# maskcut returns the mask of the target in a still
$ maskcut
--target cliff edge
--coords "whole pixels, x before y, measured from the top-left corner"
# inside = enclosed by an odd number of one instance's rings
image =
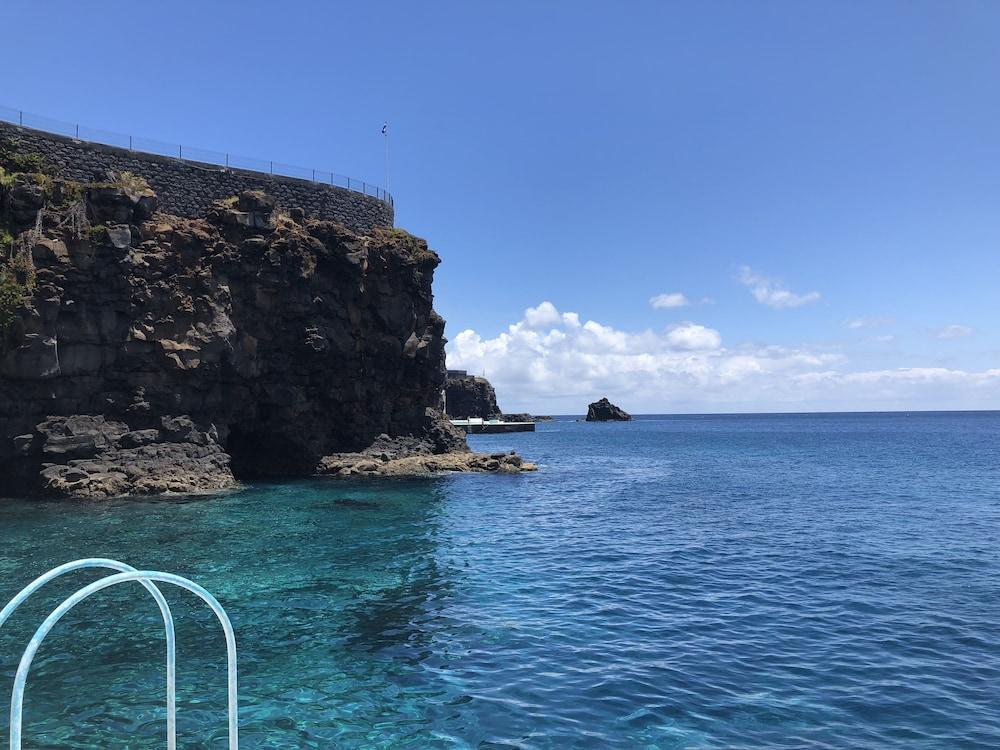
[[[520,458],[489,459],[469,453],[464,439],[437,410],[444,381],[444,321],[432,308],[432,278],[439,259],[424,241],[394,228],[376,228],[360,235],[332,222],[306,217],[302,209],[278,207],[269,195],[253,190],[214,204],[203,219],[190,219],[159,213],[156,196],[141,179],[125,173],[106,183],[80,184],[44,174],[12,174],[8,166],[0,177],[0,494],[38,491],[89,497],[221,489],[245,477],[396,472],[400,459],[432,455],[452,455],[444,469],[521,470]]]

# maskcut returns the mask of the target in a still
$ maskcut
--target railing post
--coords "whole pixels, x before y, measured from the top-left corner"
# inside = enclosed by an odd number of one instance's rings
[[[274,172],[273,161],[272,159],[269,163],[270,167],[270,174],[272,174],[272,176]]]
[[[19,111],[19,126],[23,126],[23,111]]]
[[[179,158],[183,160],[182,145],[179,145],[178,148],[179,154]]]
[[[75,136],[78,141],[79,139],[79,124],[76,124],[75,129]]]
[[[225,164],[228,169],[229,167],[229,156],[228,152],[225,156]]]
[[[129,134],[129,151],[133,150],[133,136]]]

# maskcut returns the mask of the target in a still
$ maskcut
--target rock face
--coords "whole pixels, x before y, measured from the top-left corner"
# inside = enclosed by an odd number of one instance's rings
[[[498,407],[494,388],[486,378],[466,375],[448,378],[446,388],[446,410],[448,415],[456,419],[473,418],[480,418],[489,419],[500,418],[501,412]]]
[[[632,418],[630,414],[613,404],[606,397],[589,405],[586,421],[590,422],[609,421],[630,421]]]
[[[30,181],[21,176],[2,196],[2,225],[29,255],[31,283],[0,336],[0,494],[25,494],[33,490],[93,497],[127,494],[220,489],[243,477],[311,474],[332,469],[328,456],[357,453],[381,444],[381,454],[402,440],[405,456],[467,453],[464,437],[436,409],[444,382],[444,321],[432,308],[431,282],[440,258],[420,239],[389,227],[358,234],[330,221],[305,218],[301,210],[278,211],[271,197],[255,191],[216,204],[204,219],[187,219],[156,212],[156,195],[107,185],[71,188],[60,181]]]

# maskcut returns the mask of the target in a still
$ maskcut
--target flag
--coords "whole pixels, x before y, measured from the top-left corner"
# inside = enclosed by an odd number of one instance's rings
[[[387,122],[383,124],[381,131],[382,134],[385,135],[387,134],[388,125]]]

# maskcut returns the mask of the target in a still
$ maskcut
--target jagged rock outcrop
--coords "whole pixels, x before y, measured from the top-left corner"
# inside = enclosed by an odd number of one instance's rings
[[[2,228],[14,237],[22,266],[0,270],[16,292],[0,300],[11,308],[11,321],[0,330],[0,495],[38,490],[91,497],[170,491],[211,490],[232,485],[239,477],[310,474],[324,469],[323,458],[402,440],[419,454],[467,454],[465,440],[436,409],[444,382],[444,320],[433,310],[431,284],[439,258],[422,240],[390,227],[359,235],[333,222],[306,218],[301,210],[279,211],[270,196],[254,191],[217,203],[204,219],[187,219],[156,212],[156,195],[141,185],[80,185],[22,175],[2,194]]]
[[[632,416],[619,407],[613,404],[605,397],[596,402],[589,404],[586,421],[590,422],[613,421],[630,421]]]
[[[446,410],[448,415],[456,419],[473,418],[495,419],[501,417],[501,412],[497,404],[495,390],[488,380],[482,377],[466,375],[462,376],[449,376],[446,385]]]
[[[199,429],[188,417],[162,417],[157,427],[134,430],[124,423],[107,421],[104,416],[51,417],[37,425],[34,434],[24,436],[18,441],[20,449],[27,455],[40,451],[44,462],[40,477],[43,487],[51,493],[88,498],[102,498],[130,494],[150,494],[218,490],[235,484],[228,456],[219,443],[216,428]]]

